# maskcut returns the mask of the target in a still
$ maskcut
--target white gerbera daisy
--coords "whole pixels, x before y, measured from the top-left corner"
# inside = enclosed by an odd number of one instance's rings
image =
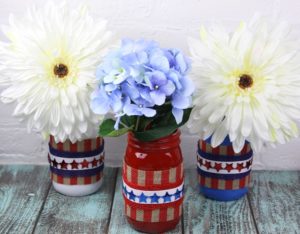
[[[83,6],[71,11],[65,3],[57,5],[50,2],[42,9],[30,9],[24,18],[16,19],[10,16],[8,25],[3,30],[9,41],[0,44],[0,68],[2,65],[0,84],[10,85],[7,89],[2,92],[1,98],[4,103],[17,102],[13,115],[27,121],[29,129],[35,128],[39,131],[53,135],[57,141],[64,141],[69,138],[72,142],[85,138],[92,137],[96,135],[101,117],[93,113],[89,108],[90,95],[96,84],[95,73],[97,65],[105,54],[111,38],[111,33],[106,30],[106,20],[94,21]]]
[[[243,22],[234,33],[227,33],[221,28],[217,26],[208,31],[204,28],[201,29],[201,40],[190,39],[189,43],[193,64],[193,78],[198,90],[195,96],[194,107],[188,126],[191,132],[200,134],[201,138],[206,139],[211,136],[212,146],[215,147],[221,144],[228,134],[233,145],[235,152],[240,152],[246,140],[250,142],[255,151],[259,150],[263,143],[283,143],[298,135],[298,129],[295,120],[300,118],[300,61],[297,52],[297,48],[300,44],[295,42],[291,36],[290,29],[286,22],[278,22],[262,17],[256,16],[247,24]]]

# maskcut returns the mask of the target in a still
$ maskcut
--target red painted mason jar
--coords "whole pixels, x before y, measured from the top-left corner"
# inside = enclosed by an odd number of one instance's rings
[[[132,133],[128,133],[128,143],[123,166],[123,195],[125,203],[125,212],[128,221],[135,230],[150,233],[161,233],[175,228],[179,221],[182,213],[182,208],[184,188],[183,183],[183,161],[180,146],[180,132],[178,129],[175,133],[157,140],[149,142],[142,142],[135,138]]]

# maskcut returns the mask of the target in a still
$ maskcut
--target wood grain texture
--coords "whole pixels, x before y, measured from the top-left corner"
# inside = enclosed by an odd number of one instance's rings
[[[184,212],[184,233],[228,233],[232,234],[236,233],[238,234],[245,233],[249,234],[252,233],[256,233],[255,224],[251,214],[251,212],[247,198],[245,197],[237,201],[229,202],[220,202],[207,199],[200,194],[199,193],[196,169],[190,169],[185,171],[185,189]]]
[[[107,233],[113,196],[114,192],[117,169],[109,168],[104,168],[104,179],[103,184],[98,192],[89,196],[79,197],[70,197],[62,195],[55,191],[52,187],[45,203],[44,208],[36,226],[35,233]]]
[[[32,233],[37,218],[45,200],[50,187],[49,167],[42,166],[20,165],[15,165],[11,166],[0,166],[0,234],[9,233]]]
[[[292,171],[278,172],[280,171],[254,171],[252,175],[252,180],[253,186],[248,196],[255,220],[256,220],[258,229],[260,233],[271,233],[282,234],[300,233],[300,172]]]
[[[122,195],[122,169],[119,169],[118,172],[117,182],[116,187],[114,200],[112,210],[110,223],[108,231],[109,234],[134,234],[141,233],[136,231],[127,223],[126,217],[124,213],[124,203]],[[176,234],[182,233],[182,225],[183,224],[179,223],[176,228],[170,232],[167,233],[171,233]]]

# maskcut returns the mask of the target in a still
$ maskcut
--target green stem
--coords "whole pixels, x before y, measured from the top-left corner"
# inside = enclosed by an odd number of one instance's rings
[[[126,128],[129,128],[129,126],[128,126],[124,123],[121,121],[120,120],[120,124]]]
[[[139,128],[140,119],[140,115],[139,117],[138,115],[135,127],[135,131],[137,132]]]

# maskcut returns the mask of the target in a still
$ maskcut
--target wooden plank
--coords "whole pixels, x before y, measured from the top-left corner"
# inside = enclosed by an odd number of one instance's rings
[[[50,187],[49,171],[48,167],[27,165],[12,165],[8,166],[0,166],[0,234],[9,233],[30,233],[33,231],[35,223],[41,209]]]
[[[89,196],[79,197],[70,197],[62,195],[55,191],[52,187],[45,203],[43,210],[36,226],[35,233],[107,233],[113,196],[114,194],[117,169],[109,168],[104,168],[104,175],[105,173],[103,184],[99,191]]]
[[[184,213],[184,233],[238,233],[236,234],[245,233],[257,233],[256,230],[254,221],[251,215],[250,207],[246,196],[238,201],[228,202],[220,202],[207,199],[200,194],[199,193],[196,169],[190,169],[185,171],[185,190]]]
[[[252,188],[249,194],[249,198],[254,217],[256,221],[259,232],[264,233],[300,233],[300,172],[292,171],[286,171],[282,172],[276,171],[255,171],[252,175]]]
[[[119,169],[118,174],[116,187],[114,200],[111,215],[110,225],[109,226],[108,233],[113,234],[121,234],[119,233],[126,234],[134,234],[141,233],[136,231],[132,228],[130,226],[127,222],[124,212],[124,206],[122,194],[122,169]],[[182,233],[182,224],[180,223],[175,229],[167,233]]]

